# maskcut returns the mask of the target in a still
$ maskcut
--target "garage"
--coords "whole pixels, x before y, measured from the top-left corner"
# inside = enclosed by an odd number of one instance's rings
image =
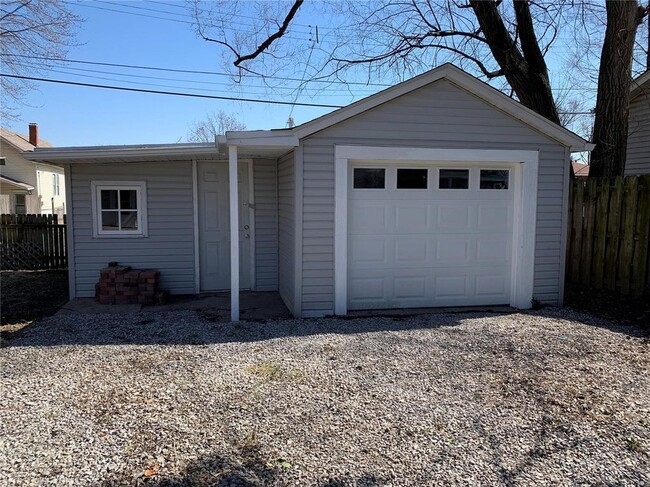
[[[508,304],[510,300],[510,285],[512,266],[513,220],[513,193],[510,168],[506,166],[449,164],[427,164],[409,165],[388,163],[379,165],[354,164],[350,166],[348,205],[348,309],[364,309]]]

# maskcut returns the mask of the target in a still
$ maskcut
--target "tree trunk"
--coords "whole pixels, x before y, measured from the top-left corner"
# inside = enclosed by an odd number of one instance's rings
[[[635,1],[621,0],[611,0],[606,2],[607,24],[600,62],[598,87],[593,136],[593,142],[596,146],[591,157],[590,177],[613,177],[623,175],[625,166],[628,130],[628,120],[633,52],[636,31],[642,19],[643,11]]]
[[[520,50],[505,25],[498,9],[499,2],[478,0],[470,0],[470,4],[475,14],[492,53],[508,82],[522,104],[550,120],[556,123],[561,124],[551,89],[547,67],[536,36],[530,11],[530,2],[526,0],[517,0],[513,2],[518,25],[518,34],[521,46]]]

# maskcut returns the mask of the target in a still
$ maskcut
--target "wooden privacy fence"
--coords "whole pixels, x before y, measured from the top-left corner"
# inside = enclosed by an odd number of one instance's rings
[[[62,224],[58,223],[58,215],[29,215],[1,214],[0,219],[0,269],[5,270],[23,270],[58,269],[67,268],[66,229],[64,215]]]
[[[650,175],[610,178],[573,179],[570,194],[569,235],[567,262],[567,282],[597,289],[605,289],[627,295],[650,295]]]

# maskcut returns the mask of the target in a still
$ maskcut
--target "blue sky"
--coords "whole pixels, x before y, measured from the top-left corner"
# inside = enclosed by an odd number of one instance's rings
[[[221,110],[234,115],[250,129],[284,128],[292,107],[114,91],[90,88],[40,83],[25,101],[28,106],[20,107],[21,120],[8,124],[10,129],[25,133],[28,122],[38,122],[41,137],[58,146],[177,142],[186,136],[191,125],[213,111]],[[100,2],[84,2],[71,8],[84,18],[78,34],[79,46],[69,49],[68,59],[223,72],[219,48],[197,37],[191,25],[97,9],[89,6],[112,8],[108,4]],[[128,80],[111,74],[76,72],[90,77],[72,76],[67,68],[57,69],[66,73],[47,71],[45,77],[111,85],[129,86],[172,91],[192,91],[184,88],[166,88],[160,85],[184,87],[197,86],[197,91],[226,96],[294,100],[280,95],[264,94],[261,88],[238,89],[224,77],[139,71],[70,64],[74,68],[127,72],[139,75],[194,80],[209,84],[129,78],[138,82],[154,83],[158,86],[140,86],[118,81],[96,79],[100,77]],[[125,4],[180,13],[164,16],[186,21],[184,10],[148,2],[119,2]],[[297,122],[305,122],[332,109],[296,107],[292,115]],[[349,96],[335,98],[325,97],[317,101],[323,103],[346,104],[354,99]],[[154,12],[131,9],[117,5],[115,9],[158,15]],[[307,14],[300,21],[308,21]],[[223,83],[214,86],[208,82]],[[313,101],[303,97],[301,101]]]
[[[20,112],[20,120],[8,123],[8,128],[25,133],[28,122],[38,122],[41,136],[57,146],[153,143],[168,143],[184,141],[193,123],[205,118],[208,113],[222,110],[244,123],[248,129],[283,128],[290,114],[298,124],[333,110],[325,108],[283,106],[123,92],[84,87],[37,83],[37,90],[30,92]],[[172,0],[87,0],[69,4],[70,8],[84,19],[78,31],[78,45],[69,49],[67,59],[203,71],[224,72],[223,48],[198,38],[191,24],[192,20],[184,2]],[[43,72],[42,77],[157,90],[206,93],[211,95],[294,101],[296,94],[290,87],[297,83],[287,82],[268,90],[256,79],[239,86],[223,76],[136,70],[70,63]],[[334,22],[346,22],[339,18],[328,21],[315,2],[305,2],[284,41],[298,50],[292,72],[282,71],[279,75],[300,77],[303,70],[301,63],[308,57],[315,24],[320,26],[320,47],[327,50],[329,33],[334,31]],[[563,92],[582,98],[587,109],[593,106],[594,87],[579,86],[578,73],[566,66],[575,55],[569,42],[560,40],[547,57],[556,94]],[[339,105],[347,104],[380,89],[376,86],[352,86],[353,95],[340,85],[330,85],[321,90],[307,89],[299,94],[298,101]],[[252,29],[254,13],[244,1],[229,27],[245,31]],[[393,77],[381,79],[384,84],[399,81]]]

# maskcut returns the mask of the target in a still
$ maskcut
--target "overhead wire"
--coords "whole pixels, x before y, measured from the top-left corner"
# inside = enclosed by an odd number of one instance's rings
[[[175,92],[116,86],[96,84],[46,78],[0,73],[0,77],[4,77],[8,78],[68,85],[89,87],[122,91],[167,95],[208,99],[214,99],[243,102],[263,104],[284,105],[294,105],[307,107],[330,108],[342,108],[342,105],[325,104],[301,102],[296,102],[277,100],[269,100],[210,95],[195,93]]]

